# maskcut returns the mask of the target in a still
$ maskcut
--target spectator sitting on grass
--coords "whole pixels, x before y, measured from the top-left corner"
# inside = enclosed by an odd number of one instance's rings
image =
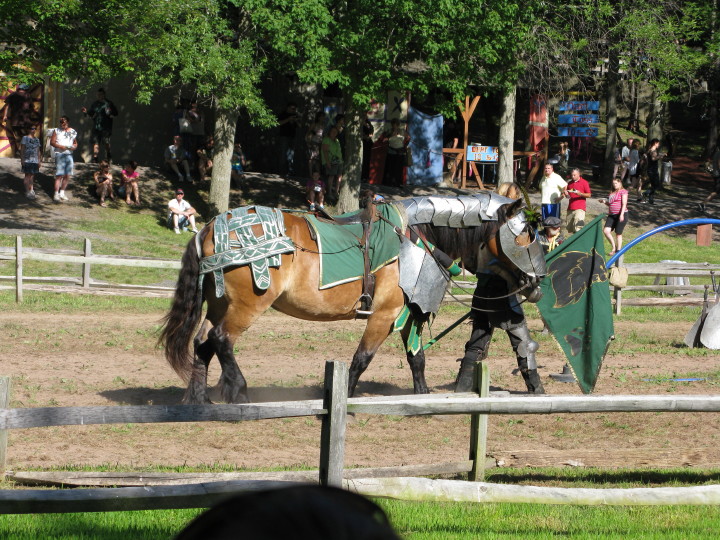
[[[137,170],[138,165],[136,161],[130,160],[121,173],[122,177],[120,191],[121,196],[124,192],[126,204],[131,205],[140,204],[139,188],[138,183],[139,174]],[[133,194],[135,198],[135,203],[130,199]]]
[[[100,200],[100,206],[104,207],[108,206],[104,199],[109,196],[113,201],[115,198],[113,187],[113,179],[110,170],[109,161],[104,160],[99,163],[99,170],[94,173],[94,178],[96,186],[96,192]]]
[[[164,154],[165,162],[177,176],[180,183],[187,179],[187,181],[192,183],[192,179],[188,159],[189,155],[183,146],[181,136],[177,135],[173,137],[173,144],[167,147]],[[180,172],[180,166],[184,170],[185,176]]]
[[[198,233],[195,221],[195,217],[196,211],[188,202],[184,200],[184,191],[181,189],[177,189],[175,198],[169,201],[168,206],[169,210],[168,221],[168,226],[172,228],[177,235],[181,233],[180,228],[186,229],[189,224],[193,233]]]

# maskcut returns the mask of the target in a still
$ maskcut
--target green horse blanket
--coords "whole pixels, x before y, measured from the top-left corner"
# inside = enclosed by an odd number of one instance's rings
[[[327,289],[345,283],[362,279],[364,272],[364,261],[361,243],[363,232],[361,223],[341,225],[320,221],[314,216],[309,215],[305,218],[316,236],[320,254],[320,289]],[[400,241],[393,226],[403,229],[401,215],[393,204],[377,205],[377,213],[385,219],[380,219],[372,223],[368,251],[370,259],[370,268],[373,273],[398,258],[400,245]],[[346,217],[359,213],[353,212],[339,217]]]

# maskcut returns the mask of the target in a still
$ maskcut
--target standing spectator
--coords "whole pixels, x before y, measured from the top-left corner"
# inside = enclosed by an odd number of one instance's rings
[[[106,152],[106,161],[111,162],[112,160],[110,142],[110,138],[112,134],[113,118],[119,114],[113,102],[107,99],[103,88],[99,88],[96,95],[97,99],[90,106],[90,108],[82,107],[82,112],[94,119],[93,130],[92,129],[91,140],[93,145],[92,156],[93,162],[97,163],[99,157],[100,145],[104,145]]]
[[[405,165],[407,161],[407,146],[410,141],[410,135],[405,129],[401,128],[399,119],[396,118],[391,120],[391,124],[390,129],[383,133],[382,138],[383,142],[387,141],[388,147],[384,173],[383,184],[390,186],[403,186],[403,173]]]
[[[293,102],[288,102],[285,110],[278,115],[278,123],[279,127],[278,131],[281,166],[280,175],[294,176],[294,163],[295,141],[299,117],[296,104]]]
[[[69,200],[64,192],[67,187],[74,170],[73,152],[77,147],[77,132],[69,126],[69,117],[65,116],[60,116],[60,128],[56,128],[51,138],[51,145],[55,150],[56,169],[55,173],[54,192],[53,200],[57,202]]]
[[[338,138],[338,129],[334,126],[328,130],[328,134],[323,138],[323,142],[321,148],[321,160],[326,180],[328,193],[336,200],[338,196],[343,168],[342,152]]]
[[[307,200],[309,204],[309,209],[311,212],[315,210],[317,204],[317,208],[321,210],[324,209],[324,198],[326,190],[325,184],[321,179],[319,170],[313,170],[311,178],[306,185],[306,190]]]
[[[586,209],[586,201],[591,195],[591,190],[589,184],[585,179],[581,177],[579,168],[573,168],[571,172],[571,179],[568,184],[566,190],[569,198],[569,202],[567,212],[567,229],[570,234],[577,232],[585,225]]]
[[[343,160],[344,162],[345,140],[345,134],[346,120],[344,114],[337,114],[333,120],[333,124],[338,130],[338,140],[340,144],[341,152],[343,156]]]
[[[720,145],[716,145],[712,158],[712,174],[714,185],[712,192],[708,195],[704,201],[698,204],[698,208],[701,212],[705,212],[705,205],[718,195],[720,192]]]
[[[610,243],[612,248],[608,256],[612,257],[622,246],[622,234],[627,223],[627,212],[628,192],[623,187],[621,178],[617,177],[612,180],[613,191],[610,194],[608,199],[601,199],[598,201],[605,204],[609,207],[608,216],[603,231],[604,234]],[[612,230],[616,232],[616,239],[613,239]]]
[[[191,130],[190,147],[185,149],[189,151],[191,156],[195,156],[197,150],[204,145],[206,136],[205,131],[205,117],[203,112],[201,111],[197,102],[191,102],[189,111],[187,112],[187,116],[190,122]]]
[[[139,176],[139,172],[137,171],[138,163],[135,161],[131,160],[121,172],[121,186],[119,191],[121,195],[124,193],[126,204],[131,205],[135,204],[140,205],[140,199],[138,182]],[[131,199],[131,195],[134,195],[135,199],[134,204]]]
[[[171,170],[177,174],[178,181],[183,182],[186,178],[188,182],[192,183],[192,178],[190,172],[187,150],[182,146],[182,137],[178,135],[173,137],[173,144],[167,147],[164,154],[165,161],[171,169]],[[180,172],[180,166],[184,170],[185,176]]]
[[[363,115],[363,119],[361,128],[362,142],[362,160],[361,177],[362,181],[368,181],[370,177],[370,163],[374,132],[374,127],[368,117],[368,112],[366,111]]]
[[[320,169],[320,153],[325,126],[326,114],[322,111],[315,114],[314,122],[309,125],[305,138],[308,155],[308,172],[311,177],[313,172]]]
[[[567,183],[561,176],[554,172],[553,165],[548,163],[544,168],[544,175],[540,181],[541,197],[541,212],[543,220],[549,216],[560,217],[560,203],[565,194]]]
[[[198,233],[195,220],[196,211],[184,198],[184,191],[181,189],[177,189],[175,198],[169,201],[168,206],[169,211],[168,218],[168,226],[172,228],[177,235],[181,233],[180,228],[186,229],[189,224],[193,233]]]
[[[98,195],[101,207],[106,207],[107,205],[105,201],[106,197],[110,197],[113,201],[115,198],[113,187],[113,179],[109,164],[105,159],[99,163],[99,170],[94,173],[94,178],[96,186],[96,194]]]
[[[237,188],[242,188],[242,181],[244,177],[244,171],[246,167],[246,161],[242,147],[240,142],[236,142],[234,146],[233,153],[231,159],[231,184]]]
[[[35,99],[33,96],[38,89],[42,87],[42,83],[38,83],[31,87],[26,84],[19,84],[14,91],[9,94],[4,100],[4,105],[1,111],[2,115],[2,122],[6,137],[11,147],[13,156],[20,155],[20,151],[21,139],[30,127],[41,123],[42,117],[38,109],[35,108]]]
[[[615,147],[614,154],[614,163],[613,178],[622,174],[622,163],[621,150],[622,152],[621,145],[622,144],[619,140]]]
[[[24,180],[25,194],[27,198],[32,200],[36,199],[36,195],[34,191],[34,175],[39,172],[39,165],[42,160],[42,145],[40,141],[36,136],[37,126],[31,126],[26,135],[22,138],[20,146],[21,168],[24,174]]]
[[[629,172],[630,162],[630,155],[632,148],[634,140],[633,138],[628,138],[626,143],[623,147],[621,151],[622,167],[621,179],[625,182]]]
[[[647,164],[647,171],[649,186],[644,195],[646,195],[649,203],[654,204],[655,193],[660,186],[660,177],[659,168],[663,155],[659,151],[660,141],[657,139],[652,139],[649,144],[646,154]]]
[[[200,145],[196,151],[199,181],[204,181],[206,177],[209,173],[213,166],[212,158],[214,146],[214,139],[212,135],[208,135],[204,142]]]
[[[633,143],[633,148],[631,152],[630,179],[630,184],[632,188],[636,189],[638,203],[642,201],[642,190],[643,178],[647,172],[647,160],[644,152],[641,147],[641,142],[639,139],[635,139]]]

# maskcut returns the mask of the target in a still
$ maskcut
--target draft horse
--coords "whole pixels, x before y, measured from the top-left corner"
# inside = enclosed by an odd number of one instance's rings
[[[200,260],[214,255],[214,230],[217,218],[208,223],[188,245],[182,258],[181,268],[171,309],[166,315],[160,337],[169,364],[188,385],[182,402],[194,404],[210,403],[207,391],[207,370],[212,357],[216,354],[222,369],[218,384],[222,398],[229,403],[248,403],[247,384],[233,353],[235,341],[270,307],[293,317],[315,321],[354,320],[363,291],[360,280],[347,282],[328,289],[319,289],[320,260],[318,245],[301,213],[283,211],[285,233],[296,247],[293,251],[282,254],[280,266],[269,266],[269,284],[265,290],[259,290],[248,265],[228,266],[223,269],[224,294],[217,296],[213,279],[200,280]],[[453,259],[462,258],[472,271],[492,258],[506,267],[510,286],[526,296],[536,293],[541,276],[529,275],[518,267],[502,248],[501,231],[504,224],[522,214],[523,202],[487,194],[495,204],[492,209],[497,219],[488,220],[477,215],[470,221],[478,225],[467,227],[440,226],[425,222],[418,231],[422,236],[431,234],[437,248]],[[353,395],[360,376],[366,369],[381,345],[392,332],[394,323],[408,299],[399,285],[401,261],[395,260],[376,271],[372,310],[349,370],[349,394]],[[425,355],[407,353],[415,393],[429,393],[424,374]],[[534,242],[533,230],[524,223],[524,216],[513,240],[516,245],[522,247]],[[401,330],[402,341],[407,344],[408,331]],[[200,324],[204,301],[207,309],[204,321]],[[445,288],[447,282],[436,285]]]

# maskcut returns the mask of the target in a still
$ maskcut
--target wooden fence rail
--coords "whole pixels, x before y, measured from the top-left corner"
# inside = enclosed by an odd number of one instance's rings
[[[101,295],[171,297],[176,287],[161,285],[141,285],[103,282],[91,279],[90,273],[93,265],[105,265],[167,269],[180,269],[180,260],[93,254],[90,240],[85,239],[83,250],[23,248],[22,237],[17,236],[15,248],[0,247],[0,260],[15,261],[15,275],[0,276],[0,289],[16,289],[16,301],[22,302],[23,292],[27,290],[68,293],[94,294]],[[615,311],[620,314],[621,305],[701,305],[702,296],[688,296],[669,298],[650,297],[623,299],[622,291],[651,291],[661,293],[676,291],[680,289],[700,292],[706,287],[700,284],[686,285],[636,285],[614,289]],[[698,263],[679,264],[675,263],[623,264],[630,276],[696,277],[710,282],[711,271],[720,273],[720,264]],[[82,273],[78,276],[25,276],[23,270],[23,260],[37,260],[49,262],[82,264]],[[471,281],[458,280],[453,282],[452,287],[464,289],[460,294],[446,294],[445,302],[471,302],[475,284]],[[2,282],[14,282],[14,285],[2,285]]]
[[[102,407],[63,407],[20,409],[0,409],[0,431],[51,426],[124,423],[221,421],[242,421],[299,416],[318,415],[322,417],[319,481],[324,485],[344,486],[378,496],[395,496],[402,491],[397,482],[369,482],[365,479],[343,480],[346,415],[350,413],[393,415],[426,415],[471,414],[470,457],[473,463],[469,479],[482,480],[484,470],[486,428],[481,420],[491,414],[541,414],[619,412],[720,412],[720,396],[677,395],[609,396],[534,396],[530,397],[488,396],[489,381],[486,368],[479,364],[476,381],[481,394],[447,394],[361,398],[347,398],[348,367],[343,362],[327,362],[324,395],[322,400],[231,405],[126,406]],[[245,481],[204,482],[189,485],[134,488],[78,489],[62,492],[42,490],[0,490],[0,513],[108,511],[138,509],[206,507],[238,491],[269,488],[288,483]],[[720,504],[720,495],[714,493],[697,499],[709,504]],[[464,493],[477,492],[479,488],[458,488]],[[566,494],[554,502],[571,500]],[[660,504],[639,501],[635,504]],[[601,496],[593,496],[595,500],[603,500]],[[382,494],[382,485],[389,490]],[[413,483],[406,479],[408,487]]]

